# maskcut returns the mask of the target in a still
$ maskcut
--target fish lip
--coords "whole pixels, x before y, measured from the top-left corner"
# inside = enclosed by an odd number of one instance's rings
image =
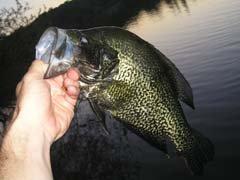
[[[73,45],[71,41],[66,33],[64,29],[62,29],[55,27],[51,27],[46,30],[45,31],[40,38],[40,39],[36,46],[36,56],[35,54],[36,59],[42,60],[45,64],[48,64],[48,67],[45,73],[44,78],[49,78],[60,74],[65,72],[71,67],[73,59],[72,53]],[[63,46],[67,49],[64,49],[64,55],[63,57],[57,56],[57,52],[60,47]],[[60,70],[57,67],[60,63],[65,66]]]
[[[50,64],[52,52],[56,49],[57,42],[58,36],[58,28],[54,27],[51,27],[46,30],[45,31],[40,38],[40,39],[37,44],[35,48],[36,49],[36,53],[35,58],[43,61],[44,63],[49,64]]]

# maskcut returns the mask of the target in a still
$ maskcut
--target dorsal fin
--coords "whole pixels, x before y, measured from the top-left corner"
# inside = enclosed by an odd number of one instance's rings
[[[183,75],[173,63],[164,55],[160,52],[158,51],[159,55],[160,53],[161,58],[166,66],[166,73],[167,73],[172,86],[173,90],[176,94],[179,100],[185,103],[191,107],[193,109],[195,109],[193,99],[193,94],[192,89],[190,85]]]
[[[178,99],[183,102],[190,106],[192,109],[196,109],[195,108],[193,100],[193,94],[192,89],[190,85],[183,75],[172,62],[168,59],[166,61],[169,68],[168,72],[171,82],[171,84],[173,88],[175,93],[177,93]]]

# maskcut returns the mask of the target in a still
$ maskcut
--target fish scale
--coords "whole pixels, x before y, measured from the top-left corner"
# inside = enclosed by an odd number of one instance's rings
[[[118,28],[98,29],[89,30],[89,35],[102,43],[107,44],[118,52],[118,57],[120,61],[119,66],[119,73],[114,78],[115,81],[102,93],[99,92],[98,97],[99,104],[103,104],[107,102],[111,104],[106,110],[110,112],[116,119],[122,122],[128,127],[153,145],[168,154],[165,141],[170,140],[175,146],[177,154],[184,157],[188,165],[194,174],[202,174],[203,170],[203,164],[212,159],[213,155],[213,146],[209,140],[202,136],[196,136],[194,130],[188,124],[186,120],[180,104],[179,99],[187,102],[184,96],[180,97],[180,95],[186,93],[189,99],[193,98],[189,94],[186,89],[189,85],[182,75],[179,76],[180,72],[165,56],[148,43],[137,36],[124,30]],[[184,83],[183,87],[179,87],[180,83]],[[209,154],[204,151],[211,151]],[[205,143],[205,147],[200,145]],[[194,107],[192,103],[187,104],[192,105]],[[173,89],[174,86],[177,90]]]
[[[56,60],[49,65],[48,71],[44,77],[50,77],[66,71],[71,66],[79,68],[81,77],[79,82],[82,86],[81,91],[89,102],[98,119],[102,122],[104,128],[108,133],[105,122],[105,111],[107,111],[117,120],[121,122],[129,129],[141,137],[153,146],[159,149],[166,154],[169,154],[166,141],[170,142],[174,145],[177,155],[183,157],[189,168],[193,174],[200,175],[203,173],[203,165],[212,160],[214,155],[214,147],[211,141],[192,128],[187,122],[179,100],[194,108],[192,89],[189,84],[182,74],[170,60],[152,45],[131,32],[115,27],[99,27],[85,30],[63,30],[55,28],[50,28],[40,40],[37,46],[38,54],[46,60],[53,59]],[[53,53],[54,58],[48,57],[49,49],[45,52],[41,47],[45,47],[49,33],[57,35],[54,37],[62,37],[55,41],[64,48],[61,49],[56,46],[49,48],[54,48],[54,52],[59,52],[63,56],[57,56]],[[64,58],[58,59],[62,57],[72,57],[73,62],[69,61],[65,62],[66,66],[61,66],[64,62]]]
[[[133,60],[127,51],[124,55],[118,55],[121,60],[119,66],[119,73],[114,78],[118,83],[118,81],[126,83],[128,88],[124,89],[117,83],[116,85],[112,84],[110,88],[105,91],[104,93],[106,97],[110,97],[117,98],[117,100],[108,99],[109,102],[115,102],[119,103],[119,101],[125,102],[123,106],[116,105],[112,103],[111,107],[117,107],[115,111],[111,111],[111,109],[109,109],[113,116],[130,125],[138,129],[142,129],[149,133],[153,133],[152,127],[156,127],[154,133],[155,134],[168,135],[171,139],[175,140],[176,136],[178,139],[174,142],[179,142],[180,137],[175,135],[180,133],[175,132],[182,129],[178,127],[184,126],[184,122],[178,123],[185,120],[180,116],[175,116],[184,114],[182,112],[176,113],[176,110],[181,110],[181,108],[175,109],[173,108],[180,105],[174,105],[180,103],[174,99],[170,100],[172,96],[170,87],[167,83],[167,81],[162,81],[166,83],[164,86],[164,83],[158,84],[150,84],[151,80],[146,77],[152,77],[146,74],[152,71],[146,71],[142,61],[138,60],[138,66],[135,65]],[[148,112],[143,111],[142,108],[149,109]],[[168,109],[174,109],[174,114]],[[130,90],[131,94],[126,96]],[[133,78],[136,81],[132,81]],[[100,93],[99,96],[103,96]],[[125,97],[130,97],[130,99]],[[159,120],[158,122],[155,120]]]

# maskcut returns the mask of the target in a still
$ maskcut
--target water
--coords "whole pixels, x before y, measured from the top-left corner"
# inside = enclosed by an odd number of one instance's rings
[[[42,15],[28,27],[20,29],[8,37],[3,38],[2,42],[0,42],[0,78],[1,86],[0,90],[1,104],[6,104],[12,99],[14,91],[14,86],[24,73],[34,56],[34,46],[42,32],[51,25],[67,28],[81,28],[92,27],[102,25],[114,25],[123,27],[137,34],[154,45],[162,52],[173,61],[185,76],[193,88],[196,110],[192,110],[184,105],[183,106],[187,119],[190,124],[212,140],[215,146],[216,155],[214,161],[208,164],[205,169],[204,179],[216,178],[220,179],[239,177],[238,173],[240,157],[240,110],[240,20],[240,1],[236,0],[180,0],[160,1],[154,0],[147,3],[135,1],[113,1],[108,0],[101,2],[94,1],[74,0]],[[134,135],[130,135],[128,141],[138,148],[141,157],[138,161],[140,167],[137,172],[140,179],[159,179],[163,177],[183,177],[190,176],[182,161],[175,158],[169,160],[159,151],[149,146]],[[12,57],[12,53],[19,54],[23,61],[20,61],[19,57]],[[16,73],[10,75],[8,71]],[[4,77],[8,76],[8,82]],[[113,174],[113,179],[116,179]]]
[[[142,13],[134,24],[128,26],[129,30],[136,33],[153,44],[164,53],[178,66],[190,83],[193,89],[196,109],[195,112],[186,107],[185,110],[188,120],[194,127],[198,129],[210,138],[215,143],[216,153],[215,161],[208,166],[206,177],[212,177],[233,176],[237,174],[238,164],[240,157],[238,153],[240,149],[239,145],[240,135],[239,131],[240,127],[240,114],[239,112],[240,104],[239,100],[240,86],[240,1],[210,1],[203,1],[188,1],[188,11],[181,9],[182,10],[172,14],[172,9],[167,8],[163,9],[160,17],[158,13],[152,14]],[[157,169],[158,164],[153,160],[150,164]],[[159,172],[159,178],[161,177]]]

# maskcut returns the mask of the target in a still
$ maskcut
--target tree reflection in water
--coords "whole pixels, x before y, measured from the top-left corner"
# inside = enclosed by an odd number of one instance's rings
[[[105,180],[112,179],[116,180],[129,179],[139,179],[139,165],[136,159],[139,155],[139,149],[133,150],[128,139],[128,137],[125,133],[125,129],[117,122],[109,119],[107,119],[109,129],[111,134],[106,136],[99,123],[97,123],[90,111],[87,102],[83,102],[80,106],[81,110],[75,117],[70,129],[64,138],[54,144],[52,150],[52,162],[55,178],[59,180],[70,179],[75,179],[79,178],[83,179],[96,180],[101,179]]]

